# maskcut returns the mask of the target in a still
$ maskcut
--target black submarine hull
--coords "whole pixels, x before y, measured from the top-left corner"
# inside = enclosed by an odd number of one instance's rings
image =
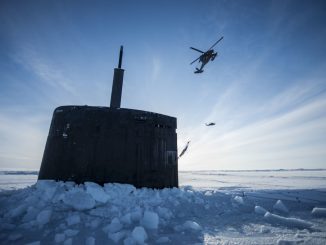
[[[38,179],[52,179],[60,181],[73,181],[77,183],[82,183],[89,181],[101,184],[114,182],[131,184],[137,187],[162,188],[178,187],[177,133],[176,135],[177,122],[176,118],[156,113],[138,110],[121,108],[81,106],[61,106],[54,110],[53,116],[39,174]]]

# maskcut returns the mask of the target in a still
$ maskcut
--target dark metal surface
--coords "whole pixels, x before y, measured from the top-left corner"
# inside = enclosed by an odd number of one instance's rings
[[[114,70],[114,74],[112,86],[111,96],[110,107],[113,108],[120,108],[121,104],[122,91],[123,83],[124,70],[123,69],[115,68]]]
[[[125,70],[121,69],[122,64],[123,50],[123,46],[121,46],[120,49],[119,55],[119,59],[118,68],[115,68],[114,70],[114,74],[112,86],[111,95],[110,107],[113,108],[120,108],[121,104],[122,89],[123,85],[123,79],[124,71]]]
[[[54,112],[38,179],[52,179],[80,183],[91,181],[101,184],[111,182],[125,183],[132,184],[138,187],[163,188],[168,187],[178,187],[178,172],[176,118],[144,111],[128,109],[117,109],[105,107],[75,106],[64,106],[57,108]]]
[[[123,46],[121,46],[120,49],[119,55],[119,59],[118,68],[121,69],[122,64],[123,50]]]

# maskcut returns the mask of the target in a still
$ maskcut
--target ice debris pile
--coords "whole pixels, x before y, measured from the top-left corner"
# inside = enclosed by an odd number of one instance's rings
[[[146,242],[167,243],[171,241],[175,230],[192,233],[197,237],[201,229],[194,216],[187,220],[187,210],[183,210],[183,202],[194,208],[198,204],[205,203],[199,195],[194,195],[191,188],[154,190],[145,188],[137,190],[134,186],[123,184],[105,184],[103,187],[95,183],[87,182],[81,185],[70,182],[38,181],[35,185],[25,189],[14,191],[5,191],[0,194],[1,216],[1,234],[0,241],[17,242],[21,241],[37,243],[43,241],[58,243],[71,244],[77,239],[89,245],[107,243],[142,244]],[[170,235],[159,235],[161,233]],[[185,218],[180,219],[181,215]]]
[[[270,200],[252,198],[244,193],[242,196],[216,190],[194,190],[190,185],[179,188],[156,190],[146,188],[138,189],[130,185],[122,184],[106,184],[102,186],[90,182],[80,185],[70,182],[39,181],[34,185],[24,189],[0,192],[0,243],[31,244],[43,244],[54,243],[67,245],[72,244],[85,244],[89,245],[100,244],[188,244],[203,243],[209,234],[229,231],[230,224],[238,224],[239,230],[243,231],[242,225],[255,222],[259,224],[252,230],[261,234],[270,233],[273,227],[280,226],[284,228],[314,230],[315,223],[289,216],[290,209],[280,200],[275,201],[271,204]],[[311,217],[325,217],[326,208],[315,207],[312,212]],[[246,214],[247,220],[239,219],[240,214]]]

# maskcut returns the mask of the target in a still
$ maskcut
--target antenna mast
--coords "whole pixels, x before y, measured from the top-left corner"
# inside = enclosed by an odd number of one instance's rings
[[[122,92],[123,81],[124,69],[121,68],[122,64],[123,50],[123,46],[120,46],[119,59],[118,68],[115,68],[114,70],[114,74],[112,86],[111,97],[110,107],[113,108],[120,108],[121,104],[121,100]]]

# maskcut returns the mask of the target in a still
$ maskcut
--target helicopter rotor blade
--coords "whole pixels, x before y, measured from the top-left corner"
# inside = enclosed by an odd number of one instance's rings
[[[189,48],[192,49],[198,52],[203,53],[204,53],[204,52],[198,49],[191,47]]]
[[[221,41],[224,37],[222,36],[219,40],[214,43],[208,50],[211,50],[217,43]]]
[[[198,58],[191,62],[190,65],[191,65],[195,62],[201,58],[199,56]]]

